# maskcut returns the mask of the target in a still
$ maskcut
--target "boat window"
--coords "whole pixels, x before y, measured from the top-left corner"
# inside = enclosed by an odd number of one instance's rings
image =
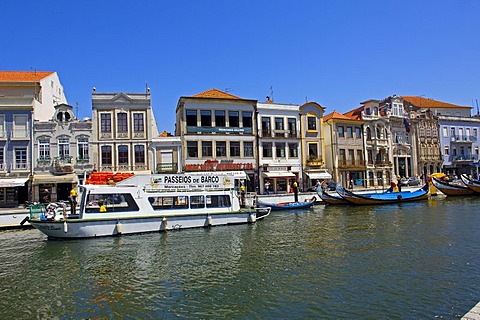
[[[154,210],[159,210],[180,209],[187,209],[188,207],[188,197],[186,196],[167,196],[163,197],[159,196],[160,197],[149,197],[148,199],[151,205]]]
[[[195,208],[204,208],[205,206],[205,200],[204,196],[190,196],[190,208],[194,209]]]
[[[207,208],[225,207],[229,207],[231,206],[230,197],[227,195],[214,195],[210,196],[207,196]]]
[[[92,213],[99,212],[100,208],[99,201],[102,200],[106,208],[107,212],[138,211],[139,211],[139,208],[131,194],[127,193],[127,194],[116,193],[108,194],[93,194],[89,193],[87,198],[85,212]]]

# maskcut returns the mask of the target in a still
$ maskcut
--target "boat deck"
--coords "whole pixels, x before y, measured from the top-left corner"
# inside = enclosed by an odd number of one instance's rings
[[[460,319],[464,320],[480,320],[480,302],[476,305],[467,313]]]

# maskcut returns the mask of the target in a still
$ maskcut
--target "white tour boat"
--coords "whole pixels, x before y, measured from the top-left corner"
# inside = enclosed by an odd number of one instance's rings
[[[270,208],[246,208],[241,205],[241,196],[234,186],[235,175],[231,173],[211,172],[155,175],[136,175],[120,182],[114,186],[85,185],[80,187],[79,199],[80,205],[77,216],[68,215],[68,210],[53,207],[48,210],[32,211],[29,223],[51,238],[85,238],[149,232],[156,232],[189,228],[214,226],[231,224],[252,223],[259,219],[266,217],[270,212]]]

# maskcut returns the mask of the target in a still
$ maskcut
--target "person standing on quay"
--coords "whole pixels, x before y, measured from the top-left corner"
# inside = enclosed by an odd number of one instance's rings
[[[293,186],[294,198],[294,202],[298,202],[298,183],[295,181],[294,180]]]

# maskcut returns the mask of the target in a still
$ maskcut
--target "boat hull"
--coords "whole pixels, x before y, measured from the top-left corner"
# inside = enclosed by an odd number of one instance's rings
[[[271,211],[291,210],[306,209],[311,208],[314,204],[316,200],[316,197],[314,197],[308,201],[300,202],[287,202],[275,204],[276,203],[266,203],[259,201],[258,202],[259,206],[262,207],[267,207],[271,208]]]
[[[349,204],[349,202],[342,198],[343,197],[331,195],[325,192],[321,192],[323,193],[319,193],[319,196],[324,203],[332,205],[344,205]]]
[[[225,213],[189,215],[162,216],[152,217],[140,217],[120,219],[67,219],[64,221],[29,221],[33,226],[45,234],[50,238],[89,238],[153,232],[159,232],[192,228],[216,226],[232,224],[254,223],[257,219],[261,219],[265,215],[259,215],[254,211],[244,211],[246,212]]]
[[[480,181],[471,179],[467,176],[464,174],[462,174],[461,177],[462,182],[471,190],[475,192],[476,194],[480,194]]]
[[[364,195],[351,192],[340,187],[337,187],[337,191],[340,196],[352,204],[357,205],[373,205],[388,204],[408,202],[424,200],[428,199],[430,195],[429,188],[428,184],[421,189],[411,192],[394,192],[374,194],[364,194]]]
[[[436,189],[437,189],[443,193],[448,196],[463,196],[476,195],[475,191],[474,191],[466,186],[458,185],[445,182],[442,181],[434,177],[432,177],[432,182]]]

